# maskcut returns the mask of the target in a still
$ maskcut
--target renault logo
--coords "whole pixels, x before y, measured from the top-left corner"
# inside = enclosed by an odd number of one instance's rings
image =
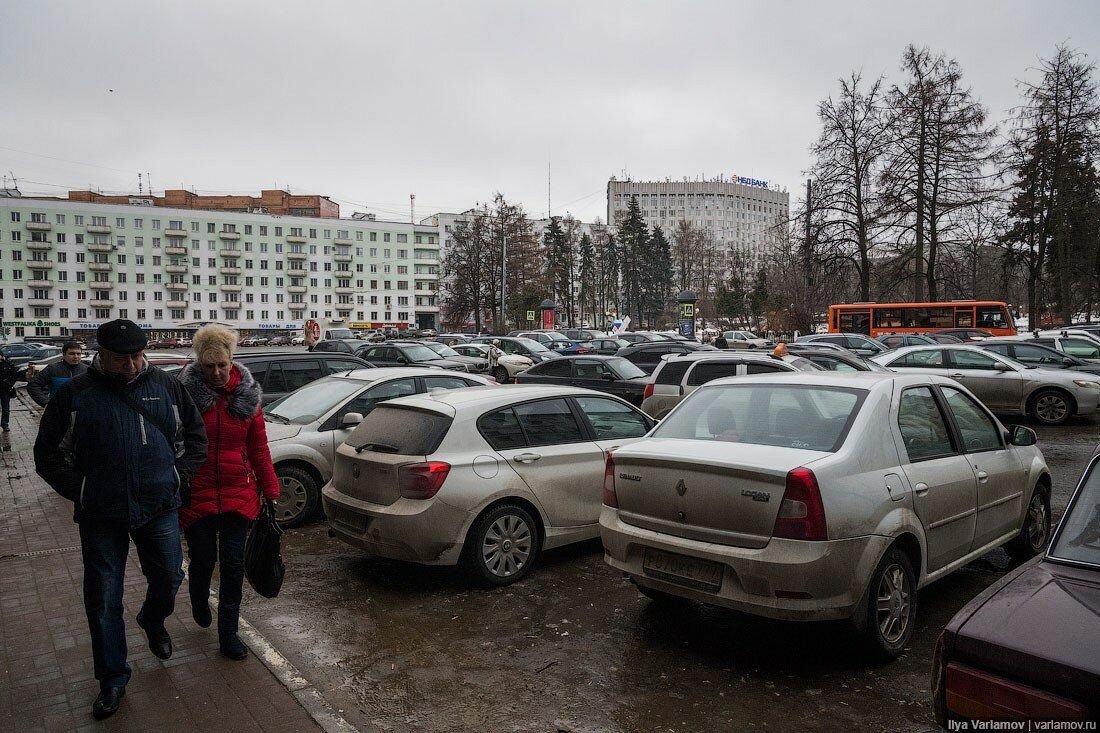
[[[675,488],[679,496],[684,496],[687,490],[687,487],[683,479],[680,479]]]
[[[359,478],[360,476],[361,471],[359,466],[354,464],[352,470],[353,478]]]

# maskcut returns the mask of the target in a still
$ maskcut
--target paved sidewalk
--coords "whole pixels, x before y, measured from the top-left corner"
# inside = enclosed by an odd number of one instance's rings
[[[202,629],[191,620],[185,582],[177,599],[176,613],[165,622],[174,644],[174,656],[165,662],[153,656],[134,619],[144,596],[145,582],[132,549],[127,569],[124,601],[130,664],[134,672],[118,714],[98,723],[89,712],[99,686],[93,675],[91,646],[82,601],[82,574],[77,527],[72,521],[72,505],[54,493],[34,472],[32,449],[38,420],[20,399],[12,400],[12,432],[0,435],[0,731],[148,730],[259,731],[285,732],[321,730],[295,697],[255,655],[240,663],[219,656],[215,629]]]

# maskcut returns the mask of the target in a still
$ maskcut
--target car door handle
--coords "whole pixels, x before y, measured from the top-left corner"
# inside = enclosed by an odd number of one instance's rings
[[[989,478],[987,472],[979,470],[977,474],[979,481],[984,482]]]
[[[531,463],[536,461],[541,458],[541,454],[529,453],[525,453],[514,456],[513,460],[517,462],[524,463]]]
[[[949,374],[949,377],[956,379],[964,378],[962,377],[965,376],[961,373],[951,373],[953,374]]]
[[[919,482],[914,485],[914,490],[917,496],[922,496],[928,493],[929,489],[928,484],[921,482]]]

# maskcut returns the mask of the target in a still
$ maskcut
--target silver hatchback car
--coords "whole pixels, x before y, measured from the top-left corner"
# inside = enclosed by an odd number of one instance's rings
[[[614,451],[606,464],[601,532],[607,563],[628,575],[643,594],[659,600],[684,597],[782,620],[850,619],[878,656],[893,657],[902,651],[914,625],[916,590],[1006,542],[1011,552],[1028,557],[1044,549],[1050,532],[1050,474],[1030,428],[1007,429],[964,388],[944,377],[914,374],[801,372],[718,380],[698,388],[642,440]]]

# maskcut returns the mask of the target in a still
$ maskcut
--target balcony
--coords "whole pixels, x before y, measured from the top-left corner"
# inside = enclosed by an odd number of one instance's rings
[[[94,299],[89,302],[90,306],[94,308],[110,308],[114,306],[114,299]]]
[[[185,238],[189,235],[185,230],[181,229],[174,229],[170,228],[163,231],[163,232],[166,237],[173,238]]]
[[[299,285],[292,285],[287,287],[287,292],[294,294],[303,294],[307,292],[307,287]]]
[[[344,269],[333,271],[332,276],[336,279],[349,279],[353,277],[353,273],[349,270],[345,270]]]
[[[305,303],[297,303],[293,302],[288,304],[287,305],[288,309],[292,311],[299,312],[303,311],[307,308]]]
[[[186,256],[189,252],[188,248],[183,246],[168,246],[164,248],[165,254],[171,256]]]
[[[35,289],[50,288],[54,287],[54,283],[50,280],[46,279],[30,279],[27,284],[29,288]]]
[[[52,225],[47,222],[28,221],[25,226],[27,230],[34,231],[49,231],[52,229]]]
[[[189,302],[185,300],[169,300],[165,303],[167,308],[172,309],[179,309],[188,308]]]
[[[48,299],[31,298],[26,301],[29,307],[53,307],[55,304],[55,299],[46,298]]]
[[[183,282],[170,282],[165,285],[167,290],[177,292],[182,291],[186,291],[189,287],[187,283]]]
[[[227,240],[240,240],[240,233],[227,231],[221,231],[218,235],[220,239]]]
[[[113,231],[110,226],[102,225],[90,225],[85,227],[86,232],[90,234],[109,234]]]
[[[113,290],[115,287],[114,283],[107,281],[93,281],[87,284],[93,289],[98,290]]]
[[[307,238],[303,236],[299,235],[287,235],[286,240],[289,243],[293,243],[304,244],[307,242]]]
[[[34,251],[47,251],[53,249],[53,243],[48,241],[37,241],[33,240],[24,243],[27,249]]]
[[[335,262],[350,263],[354,257],[351,254],[334,254],[333,258]]]
[[[175,274],[184,274],[188,272],[189,266],[185,264],[170,264],[165,267],[165,269],[168,273]]]
[[[55,264],[52,260],[33,259],[25,262],[26,266],[32,270],[46,270],[54,268]]]
[[[341,295],[350,295],[355,293],[355,289],[351,287],[336,286],[335,293]]]
[[[242,274],[242,268],[231,266],[219,267],[219,273],[223,275],[234,275],[234,276]]]
[[[88,251],[93,252],[102,252],[104,253],[114,251],[114,245],[107,243],[90,243],[86,245]]]
[[[292,268],[285,271],[288,277],[306,277],[308,273],[305,269],[297,268]]]
[[[237,284],[232,284],[224,283],[220,285],[220,290],[224,292],[241,292],[244,286]]]
[[[219,255],[224,258],[237,258],[241,256],[242,252],[236,249],[223,249],[219,251]]]
[[[308,254],[305,252],[295,252],[291,251],[286,253],[286,258],[294,260],[304,260],[308,258]]]
[[[106,262],[92,262],[88,264],[88,269],[97,272],[109,272],[113,270],[113,264]]]

